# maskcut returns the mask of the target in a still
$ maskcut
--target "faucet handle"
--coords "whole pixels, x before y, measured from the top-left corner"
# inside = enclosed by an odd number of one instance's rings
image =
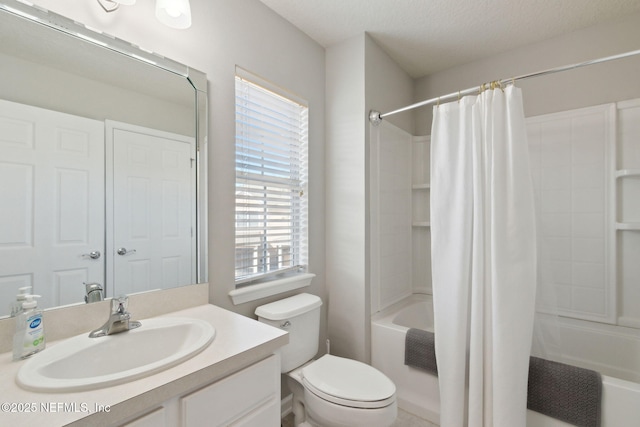
[[[130,320],[131,316],[127,310],[128,306],[128,298],[125,294],[111,299],[111,312],[109,318],[103,326],[93,331],[89,335],[90,338],[100,337],[126,331],[137,328],[141,326],[141,322]]]

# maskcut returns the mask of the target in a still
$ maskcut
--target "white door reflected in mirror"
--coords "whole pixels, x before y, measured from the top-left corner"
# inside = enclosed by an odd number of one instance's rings
[[[16,289],[46,283],[51,285],[37,287],[37,293],[42,295],[41,306],[45,307],[71,304],[82,300],[84,293],[83,282],[104,282],[104,262],[96,248],[104,248],[104,122],[18,103],[0,100],[0,182],[5,183],[0,188],[0,299],[7,303],[0,307],[0,315],[8,313],[8,302],[16,299]]]
[[[196,216],[194,207],[195,193],[195,183],[193,170],[195,157],[195,142],[193,138],[175,134],[117,122],[107,121],[107,153],[113,152],[112,168],[107,157],[108,171],[112,171],[113,187],[113,219],[107,218],[107,224],[113,224],[113,246],[119,256],[113,258],[112,270],[107,266],[107,289],[113,289],[113,295],[127,294],[155,289],[165,289],[195,282],[196,266],[195,224]],[[107,240],[112,234],[108,231]],[[107,189],[107,198],[111,197]],[[113,271],[111,278],[109,271]]]

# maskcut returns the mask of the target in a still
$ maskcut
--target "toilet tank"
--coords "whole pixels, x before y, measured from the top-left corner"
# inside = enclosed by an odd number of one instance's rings
[[[314,295],[304,293],[257,307],[255,312],[259,321],[289,332],[289,343],[280,349],[282,372],[288,372],[302,365],[313,358],[318,350],[321,299]]]

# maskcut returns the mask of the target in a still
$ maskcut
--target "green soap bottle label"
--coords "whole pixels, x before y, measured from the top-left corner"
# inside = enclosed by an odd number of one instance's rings
[[[42,321],[42,314],[36,314],[38,315],[30,316],[27,320],[27,324],[28,326],[25,334],[24,343],[25,348],[37,347],[41,345],[44,341],[44,337]]]

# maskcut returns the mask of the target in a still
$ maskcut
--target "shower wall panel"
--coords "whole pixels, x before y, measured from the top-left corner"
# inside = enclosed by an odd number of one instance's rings
[[[423,293],[432,294],[431,277],[431,243],[430,208],[430,136],[414,136],[413,140],[412,167],[412,210],[413,214],[412,225],[412,285],[413,293]]]
[[[411,223],[412,219],[411,188],[411,175],[412,139],[410,134],[384,121],[381,125],[371,130],[371,209],[370,213],[371,229],[371,274],[372,296],[372,314],[412,294],[412,256]]]
[[[615,219],[616,223],[617,257],[619,316],[618,322],[620,325],[640,328],[640,265],[638,261],[640,256],[640,99],[617,103],[617,128],[618,148],[616,158],[616,212]]]
[[[553,280],[559,314],[573,317],[612,323],[616,322],[615,251],[613,246],[612,189],[612,162],[615,146],[615,106],[611,104],[529,118],[527,122],[533,180],[541,227],[541,243],[546,250],[542,253],[544,265],[550,268],[549,275]]]

